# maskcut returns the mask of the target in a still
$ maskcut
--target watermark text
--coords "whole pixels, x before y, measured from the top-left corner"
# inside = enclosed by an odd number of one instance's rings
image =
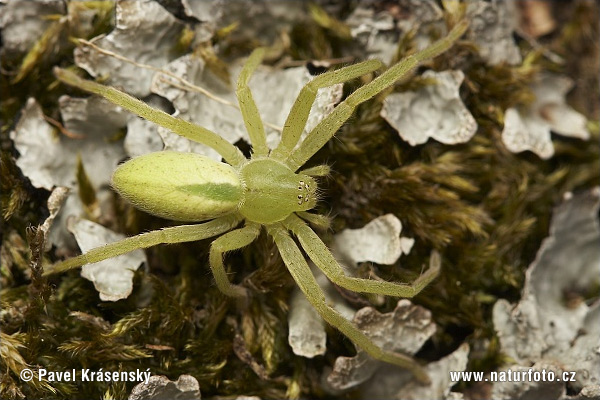
[[[137,369],[133,371],[105,371],[101,368],[97,370],[87,368],[66,370],[67,371],[54,371],[43,368],[35,370],[26,368],[20,371],[20,378],[27,382],[32,380],[52,382],[143,382],[148,385],[151,374],[150,369],[143,370]]]

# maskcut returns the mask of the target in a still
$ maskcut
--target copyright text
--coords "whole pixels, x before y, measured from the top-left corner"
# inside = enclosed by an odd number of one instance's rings
[[[133,371],[104,371],[101,367],[98,371],[86,368],[80,369],[73,369],[65,371],[53,371],[42,368],[35,370],[26,368],[20,371],[20,376],[22,380],[27,382],[33,380],[53,382],[143,382],[147,385],[151,375],[150,369],[142,370],[138,369]]]

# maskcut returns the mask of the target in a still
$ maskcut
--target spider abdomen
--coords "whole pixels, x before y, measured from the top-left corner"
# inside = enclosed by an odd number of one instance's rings
[[[237,172],[230,165],[221,163],[199,154],[162,151],[141,156],[128,161],[117,168],[113,175],[112,185],[121,195],[140,209],[153,215],[173,220],[193,222],[211,219],[228,213],[236,209],[243,196],[242,185]]]

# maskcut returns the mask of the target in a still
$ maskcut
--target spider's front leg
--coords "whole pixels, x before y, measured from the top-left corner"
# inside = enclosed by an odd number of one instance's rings
[[[383,66],[382,62],[378,60],[370,60],[348,66],[342,68],[334,71],[326,72],[315,77],[306,85],[302,88],[293,105],[289,113],[283,128],[280,142],[270,155],[274,158],[281,161],[285,161],[299,141],[309,116],[313,104],[316,98],[319,89],[346,82],[377,70]]]
[[[145,233],[131,237],[93,249],[84,254],[54,264],[45,268],[44,275],[48,275],[63,272],[86,264],[90,264],[108,259],[139,249],[151,247],[160,244],[169,244],[196,241],[209,238],[220,234],[232,229],[239,224],[240,220],[238,216],[225,216],[203,224],[189,225],[184,225],[166,228]]]
[[[321,271],[336,285],[355,292],[370,293],[398,297],[410,298],[416,295],[433,280],[438,276],[440,270],[441,264],[439,253],[436,252],[432,253],[429,269],[418,278],[411,284],[403,284],[352,277],[346,275],[327,247],[314,232],[314,231],[295,215],[292,215],[283,222],[286,228],[293,232],[299,240],[302,247],[310,258]]]
[[[289,157],[285,162],[294,172],[303,165],[320,149],[324,146],[350,117],[358,105],[372,98],[394,84],[422,62],[446,51],[462,36],[468,27],[468,22],[464,20],[456,24],[446,37],[439,40],[423,50],[407,57],[390,68],[371,82],[359,88],[344,100],[310,132],[308,136],[301,145],[292,151]],[[299,96],[297,103],[301,101]]]
[[[55,67],[53,71],[56,77],[62,82],[88,92],[102,96],[111,102],[139,116],[170,130],[179,135],[190,140],[207,145],[215,150],[232,166],[239,166],[246,162],[246,158],[238,148],[217,134],[207,129],[176,117],[174,117],[158,109],[155,109],[142,101],[130,95],[111,87],[87,80],[81,78],[72,72],[61,68]]]
[[[261,62],[265,52],[265,48],[257,48],[251,54],[242,69],[238,78],[236,93],[246,129],[249,135],[252,146],[253,153],[252,157],[259,157],[266,156],[269,151],[266,140],[266,136],[263,123],[260,116],[259,112],[248,85],[251,76]]]
[[[282,224],[274,224],[267,227],[268,232],[274,239],[284,262],[292,276],[309,301],[325,321],[339,330],[373,358],[409,369],[419,381],[426,384],[430,383],[429,376],[421,366],[412,357],[394,352],[385,351],[376,344],[350,321],[346,319],[335,310],[327,305],[325,297],[301,252],[296,244]]]

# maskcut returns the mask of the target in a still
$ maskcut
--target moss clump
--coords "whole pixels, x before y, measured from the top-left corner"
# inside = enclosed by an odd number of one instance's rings
[[[410,148],[379,116],[383,95],[363,105],[333,140],[314,157],[309,166],[326,163],[333,167],[333,175],[321,181],[324,196],[317,211],[333,215],[333,232],[321,233],[325,240],[342,229],[360,227],[382,214],[393,213],[402,221],[406,235],[417,239],[411,254],[393,268],[362,265],[366,277],[373,271],[386,280],[409,281],[417,276],[432,247],[443,253],[443,274],[414,300],[430,309],[439,328],[435,337],[418,356],[437,360],[466,340],[471,346],[470,370],[494,370],[503,360],[491,322],[491,309],[497,298],[519,299],[525,271],[547,233],[552,210],[565,192],[596,186],[600,175],[599,117],[598,98],[597,71],[598,51],[591,38],[598,37],[597,4],[581,2],[567,7],[566,18],[555,35],[543,39],[542,45],[565,57],[566,65],[555,65],[525,42],[521,43],[524,60],[521,65],[487,67],[471,44],[464,42],[430,64],[435,69],[460,68],[466,75],[461,96],[480,126],[476,136],[466,144],[449,147],[432,141]],[[55,84],[51,64],[73,65],[71,41],[61,41],[57,48],[40,53],[18,82],[5,74],[0,74],[1,105],[2,125],[2,176],[1,335],[0,390],[3,398],[127,398],[134,384],[20,382],[18,372],[25,367],[65,370],[85,368],[124,371],[149,368],[174,380],[183,373],[197,378],[204,396],[256,395],[265,398],[327,398],[319,383],[322,372],[339,355],[353,354],[352,344],[335,330],[329,330],[328,355],[311,360],[294,356],[287,343],[287,312],[289,292],[294,286],[271,239],[264,235],[248,247],[227,257],[233,279],[251,289],[252,297],[246,305],[226,297],[216,289],[209,271],[207,257],[210,240],[183,245],[159,246],[148,250],[149,268],[136,274],[132,296],[114,303],[100,302],[93,286],[75,271],[46,280],[39,275],[45,255],[42,231],[25,228],[38,225],[47,217],[47,191],[34,189],[14,164],[18,155],[7,135],[28,97],[35,96],[49,116],[58,119],[57,98],[69,89]],[[570,96],[572,104],[594,121],[590,142],[554,137],[556,155],[546,162],[530,154],[511,154],[501,142],[504,109],[532,101],[529,83],[543,70],[562,71],[582,82]],[[292,28],[287,43],[273,52],[273,61],[338,58],[357,53],[357,45],[343,33],[338,20],[313,8],[313,18],[303,19]],[[111,223],[116,230],[131,234],[166,226],[171,223],[138,212],[114,196],[117,217]],[[218,69],[225,57],[256,45],[254,38],[234,42],[227,40],[234,24],[216,35],[219,51],[205,43],[203,55]],[[92,205],[96,200],[84,170],[80,169],[79,180],[85,204]],[[396,88],[400,90],[427,84],[415,74]],[[3,70],[17,71],[23,59],[2,59]],[[410,34],[400,41],[398,54],[407,54],[413,45]],[[109,19],[100,19],[93,34],[110,31]],[[396,301],[389,298],[380,311],[392,310]],[[194,42],[187,36],[178,46],[188,47]],[[348,92],[361,83],[347,84]]]

